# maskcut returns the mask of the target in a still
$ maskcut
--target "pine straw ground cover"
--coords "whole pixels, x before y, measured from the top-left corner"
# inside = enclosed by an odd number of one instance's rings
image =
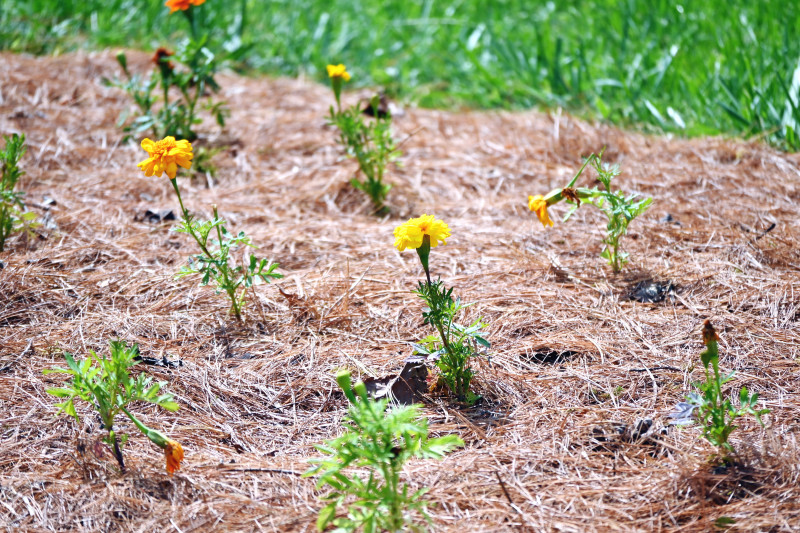
[[[467,314],[486,318],[492,358],[479,361],[475,387],[485,400],[474,408],[460,408],[443,396],[430,397],[425,408],[434,434],[458,433],[467,444],[440,462],[413,461],[405,475],[414,488],[429,486],[435,531],[707,531],[720,516],[733,517],[735,531],[787,531],[800,529],[800,371],[800,225],[798,157],[756,144],[709,139],[687,141],[639,136],[557,115],[408,111],[395,119],[406,166],[392,172],[391,218],[369,216],[367,200],[347,185],[355,163],[343,160],[323,117],[332,98],[328,89],[302,81],[222,77],[223,95],[233,114],[223,134],[207,123],[205,143],[221,147],[218,176],[181,181],[188,208],[208,214],[214,202],[233,229],[245,229],[260,246],[259,254],[277,260],[286,279],[259,288],[245,327],[226,316],[226,303],[191,279],[173,280],[173,274],[192,251],[188,237],[169,231],[174,222],[152,223],[142,216],[146,210],[178,209],[166,178],[144,178],[134,165],[145,156],[135,142],[123,143],[114,122],[127,101],[121,92],[101,86],[101,77],[117,73],[112,53],[48,58],[0,55],[0,132],[26,132],[29,145],[22,185],[44,225],[34,242],[13,241],[0,277],[0,520],[8,531],[312,531],[319,507],[313,480],[300,478],[314,445],[337,434],[346,405],[333,380],[333,370],[347,366],[363,376],[396,373],[422,333],[419,299],[410,292],[421,275],[416,256],[395,251],[391,229],[408,217],[431,212],[449,223],[454,236],[432,253],[431,268],[474,305]],[[46,389],[64,379],[41,370],[63,364],[62,349],[84,357],[90,349],[106,352],[109,337],[139,342],[144,356],[181,363],[177,366],[140,365],[141,370],[168,382],[182,407],[176,414],[141,407],[142,420],[182,442],[187,458],[174,478],[166,476],[160,451],[134,432],[126,449],[129,474],[120,475],[111,456],[96,444],[102,431],[90,415],[82,428],[56,413]],[[652,209],[633,223],[626,243],[634,262],[616,277],[598,256],[602,229],[598,211],[582,208],[570,222],[545,231],[526,207],[526,197],[565,184],[584,155],[608,145],[605,160],[622,163],[619,187],[655,197]],[[710,317],[721,333],[722,368],[738,371],[734,384],[758,391],[769,413],[765,430],[748,420],[733,438],[744,464],[736,469],[712,469],[707,461],[713,451],[694,427],[661,431],[667,414],[701,376],[699,328]],[[647,279],[674,284],[670,296],[657,304],[629,300],[632,287]],[[637,439],[637,420],[652,419],[654,435]],[[143,68],[148,58],[139,54],[134,63]]]

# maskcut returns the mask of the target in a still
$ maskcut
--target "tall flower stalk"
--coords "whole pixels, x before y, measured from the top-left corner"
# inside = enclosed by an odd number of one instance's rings
[[[445,384],[458,400],[470,404],[474,403],[478,398],[469,388],[474,375],[470,362],[479,353],[479,347],[488,348],[491,344],[477,333],[486,325],[479,319],[468,326],[459,325],[456,321],[456,317],[461,310],[468,306],[452,296],[453,288],[447,288],[441,280],[433,281],[430,272],[429,260],[431,248],[446,244],[446,238],[450,238],[450,231],[447,224],[431,215],[425,214],[418,218],[411,219],[397,227],[394,232],[396,248],[401,252],[408,248],[415,249],[426,275],[426,281],[420,281],[414,293],[426,302],[427,307],[423,312],[423,322],[435,328],[436,334],[428,336],[419,341],[414,347],[416,353],[427,355],[429,360],[434,361]]]
[[[374,120],[365,120],[362,109],[357,105],[343,109],[341,103],[341,92],[343,84],[352,78],[343,64],[326,66],[337,106],[330,106],[328,124],[336,126],[339,131],[338,143],[345,148],[347,156],[357,160],[363,179],[357,174],[350,181],[351,185],[369,196],[373,204],[375,215],[385,215],[390,211],[385,201],[392,186],[384,180],[387,167],[401,155],[391,134],[391,114],[378,112],[380,97],[376,96],[369,104],[373,112]]]
[[[598,208],[608,219],[606,235],[603,241],[604,246],[600,256],[605,259],[615,272],[620,272],[629,259],[629,254],[622,250],[620,239],[627,233],[628,225],[632,220],[646,211],[652,202],[652,198],[637,199],[637,194],[626,195],[621,191],[611,189],[611,181],[621,173],[619,165],[609,165],[602,162],[603,151],[598,154],[591,154],[567,186],[563,188],[555,189],[545,196],[539,195],[529,196],[528,201],[529,209],[534,212],[545,228],[553,225],[546,208],[564,200],[573,205],[564,218],[564,222],[583,204],[591,204]],[[585,188],[574,188],[575,184],[587,166],[591,165],[597,173],[597,179],[603,187]]]
[[[240,265],[231,265],[232,254],[238,247],[254,247],[250,238],[243,231],[234,236],[227,229],[225,220],[220,218],[216,205],[212,206],[213,220],[199,221],[185,207],[176,178],[178,167],[190,168],[193,156],[191,143],[186,140],[176,140],[171,136],[156,142],[146,138],[142,142],[142,147],[150,156],[138,165],[147,176],[160,176],[166,173],[178,199],[182,214],[181,223],[176,231],[189,234],[197,244],[201,253],[191,256],[188,263],[176,274],[178,278],[191,275],[200,275],[202,286],[214,283],[217,293],[224,292],[230,302],[230,313],[243,323],[247,291],[254,285],[284,276],[274,271],[279,265],[252,255]]]

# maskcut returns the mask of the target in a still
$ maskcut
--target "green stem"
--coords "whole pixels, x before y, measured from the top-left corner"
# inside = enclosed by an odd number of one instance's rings
[[[176,179],[170,179],[179,201],[183,217],[186,222],[185,226],[200,248],[203,253],[213,262],[220,266],[220,271],[222,272],[227,293],[232,302],[232,307],[238,320],[242,321],[241,315],[239,307],[236,303],[235,292],[230,292],[232,291],[227,269],[227,260],[224,268],[220,263],[201,240],[193,230],[191,222],[191,218],[183,203]],[[221,245],[222,239],[219,225],[217,225],[217,230]],[[216,219],[217,217],[217,211],[214,207],[214,213]]]
[[[120,467],[121,473],[125,474],[126,470],[121,450],[120,450],[117,437],[115,432],[109,426],[109,434],[111,437],[113,445],[113,452],[116,459]]]
[[[227,261],[227,255],[225,261],[226,268],[221,268],[226,289],[226,291],[232,303],[232,309],[237,319],[241,322],[242,320],[240,307],[238,303],[235,291],[235,288],[232,284],[228,276]],[[220,225],[216,223],[216,229],[218,236],[218,241],[222,251],[222,237]],[[218,212],[215,205],[213,209],[215,220],[218,219]]]

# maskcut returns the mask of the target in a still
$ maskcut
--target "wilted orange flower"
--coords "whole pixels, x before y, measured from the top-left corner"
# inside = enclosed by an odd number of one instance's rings
[[[340,78],[347,83],[351,79],[351,75],[346,71],[346,67],[343,63],[338,65],[327,65],[327,72],[330,78],[334,79],[336,78]]]
[[[543,225],[545,227],[554,225],[547,212],[547,202],[542,195],[537,195],[533,196],[529,196],[528,203],[529,209],[535,212],[540,221]]]
[[[712,341],[717,342],[720,340],[718,335],[710,320],[711,319],[706,319],[704,323],[703,331],[702,332],[704,344],[709,345]]]
[[[173,475],[180,467],[180,463],[184,457],[184,453],[182,447],[179,442],[168,439],[163,449],[166,457],[166,469],[169,475]]]
[[[170,179],[175,179],[177,171],[178,165],[188,169],[191,167],[191,161],[193,156],[191,143],[187,140],[176,140],[173,136],[169,136],[159,141],[155,142],[146,137],[141,143],[142,148],[149,153],[149,158],[139,163],[137,166],[142,169],[147,177],[155,175],[160,177],[165,171]]]
[[[164,64],[163,60],[170,56],[175,54],[164,47],[159,47],[154,54],[152,58],[152,62],[157,65],[161,65]],[[172,62],[167,62],[170,66],[172,69]]]
[[[395,246],[400,251],[410,248],[416,249],[422,246],[425,234],[430,237],[430,244],[431,248],[435,248],[439,243],[446,244],[445,239],[451,236],[448,225],[442,221],[437,219],[432,215],[423,214],[421,217],[411,219],[397,227],[394,231],[395,241]]]
[[[171,14],[179,10],[185,11],[189,9],[190,5],[198,6],[204,3],[206,0],[168,0],[165,2],[165,6],[170,8],[170,14]]]

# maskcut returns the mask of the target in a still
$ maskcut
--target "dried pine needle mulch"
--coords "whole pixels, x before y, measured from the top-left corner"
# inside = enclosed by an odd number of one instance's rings
[[[167,179],[145,178],[135,166],[145,155],[135,142],[123,142],[115,123],[127,96],[100,83],[118,73],[111,53],[46,58],[0,55],[0,133],[26,132],[30,149],[23,162],[28,203],[46,223],[34,241],[13,240],[0,274],[0,521],[10,531],[312,531],[319,506],[313,480],[300,478],[315,444],[336,435],[346,406],[331,376],[338,367],[377,377],[399,370],[412,342],[428,332],[420,323],[420,301],[410,292],[421,275],[415,255],[394,250],[391,230],[405,218],[431,212],[449,222],[454,237],[430,256],[433,268],[465,301],[476,302],[465,318],[486,317],[492,358],[479,361],[475,386],[486,400],[474,409],[459,408],[443,396],[432,397],[424,408],[435,434],[457,432],[468,444],[441,462],[417,461],[405,469],[412,488],[429,487],[435,531],[708,531],[719,517],[731,517],[738,531],[788,531],[800,529],[800,348],[800,176],[797,157],[758,144],[715,139],[673,140],[632,134],[559,115],[445,112],[409,109],[395,120],[404,153],[403,168],[391,171],[393,216],[382,221],[370,215],[364,197],[346,185],[355,163],[343,159],[323,118],[332,98],[327,88],[304,81],[222,77],[223,95],[233,113],[221,134],[209,120],[199,143],[217,147],[218,176],[181,181],[188,207],[207,216],[214,202],[234,229],[248,231],[264,255],[279,262],[286,279],[258,289],[245,327],[227,317],[224,300],[191,279],[173,280],[173,275],[193,249],[186,237],[142,218],[146,210],[177,210]],[[130,473],[120,476],[109,453],[96,443],[103,432],[84,404],[82,425],[55,415],[54,400],[44,390],[64,379],[41,371],[63,363],[63,349],[82,357],[91,349],[105,351],[111,337],[140,343],[143,355],[183,362],[176,368],[143,366],[141,370],[168,382],[183,408],[174,415],[137,405],[145,421],[183,442],[187,460],[172,479],[164,472],[163,455],[128,424],[119,427],[132,435],[125,451]],[[546,232],[526,207],[526,197],[566,183],[583,156],[607,144],[606,160],[622,164],[619,187],[655,197],[651,210],[633,223],[626,244],[634,260],[623,274],[615,275],[599,260],[602,218],[588,207]],[[727,470],[708,466],[713,451],[694,428],[661,430],[668,414],[699,377],[700,327],[710,317],[720,331],[723,369],[738,371],[733,385],[758,391],[770,413],[766,430],[747,420],[734,435],[743,465]],[[627,298],[636,283],[649,280],[674,284],[674,292],[661,303],[640,303]],[[631,439],[639,419],[652,419],[655,438]],[[145,70],[148,58],[136,53],[131,63]],[[369,93],[347,94],[350,102]]]

